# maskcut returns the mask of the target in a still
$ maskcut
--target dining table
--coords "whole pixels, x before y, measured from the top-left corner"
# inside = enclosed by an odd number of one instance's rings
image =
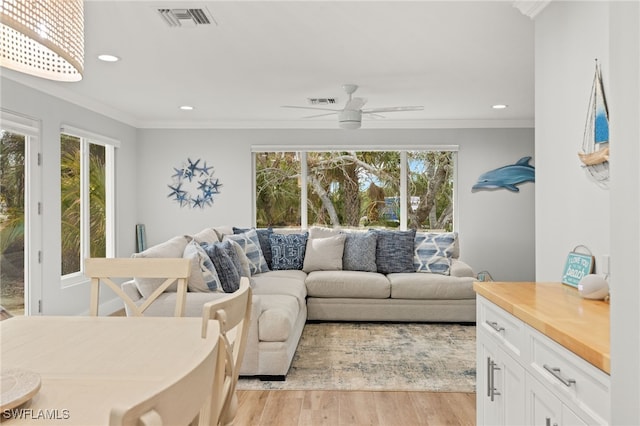
[[[201,337],[202,318],[165,317],[21,316],[0,321],[0,368],[2,372],[2,408],[0,412],[0,423],[8,426],[28,424],[47,425],[51,424],[92,426],[109,424],[110,411],[114,406],[130,405],[141,400],[151,392],[159,390],[186,374],[210,352],[216,350],[219,336],[218,322],[210,323],[206,338]],[[24,393],[21,400],[10,392]]]

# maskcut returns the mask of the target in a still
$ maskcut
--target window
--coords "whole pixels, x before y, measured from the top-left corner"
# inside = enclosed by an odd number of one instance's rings
[[[61,167],[61,272],[64,284],[71,284],[83,280],[82,276],[84,259],[88,257],[112,257],[114,253],[114,149],[118,142],[74,128],[64,127],[60,136],[61,155],[60,161]]]
[[[306,227],[313,225],[356,228],[377,227],[407,229],[452,231],[454,227],[455,164],[457,147],[447,146],[416,149],[396,150],[372,149],[366,151],[344,150],[339,149],[323,151],[307,149],[288,151],[271,148],[254,147],[256,227]]]

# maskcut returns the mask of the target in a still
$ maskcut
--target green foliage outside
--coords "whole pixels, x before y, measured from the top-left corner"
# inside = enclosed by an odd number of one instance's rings
[[[80,271],[81,253],[81,161],[80,138],[62,134],[61,139],[61,225],[62,275],[68,274]],[[89,143],[89,225],[90,257],[104,257],[106,252],[106,195],[105,150],[103,146]]]
[[[396,151],[307,152],[307,211],[309,224],[316,224],[333,227],[399,227],[400,161],[400,152]],[[415,151],[408,153],[408,227],[418,229],[453,230],[453,190],[454,152]],[[301,170],[299,153],[265,153],[256,153],[256,186],[257,226],[262,227],[300,226]]]
[[[0,144],[0,280],[1,284],[0,299],[0,304],[13,313],[18,313],[24,309],[24,198],[25,176],[25,137],[17,134],[1,131]]]

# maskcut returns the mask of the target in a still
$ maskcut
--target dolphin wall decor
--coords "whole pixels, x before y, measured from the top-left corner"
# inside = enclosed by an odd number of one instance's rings
[[[519,188],[516,186],[525,182],[535,182],[535,168],[529,164],[531,157],[526,155],[514,164],[505,166],[483,173],[472,187],[472,191],[499,189],[503,188],[515,192],[519,192]]]

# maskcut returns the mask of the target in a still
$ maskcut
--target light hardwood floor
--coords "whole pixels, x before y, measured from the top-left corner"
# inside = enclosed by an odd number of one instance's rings
[[[475,425],[476,408],[475,393],[457,393],[378,391],[291,391],[276,390],[272,391],[238,391],[239,408],[234,426],[287,426],[292,425],[303,426],[362,426],[367,425],[388,426],[449,425]]]

